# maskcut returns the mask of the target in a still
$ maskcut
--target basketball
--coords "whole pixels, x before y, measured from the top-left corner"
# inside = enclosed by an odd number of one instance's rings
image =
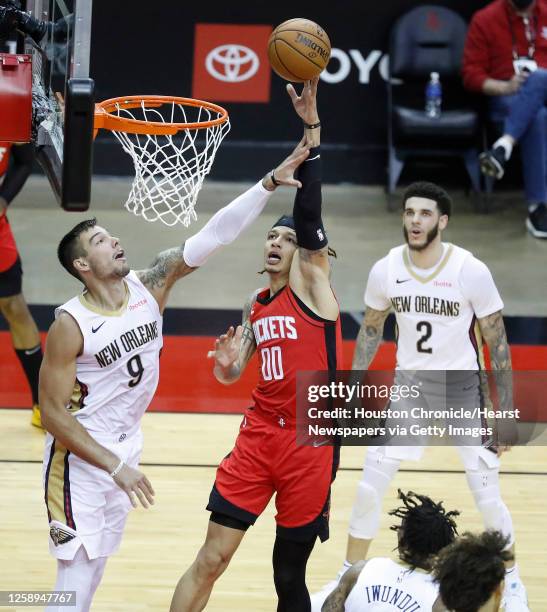
[[[281,78],[293,82],[303,82],[319,75],[324,69],[328,63],[331,51],[331,46],[329,38],[325,31],[315,22],[302,18],[294,18],[281,23],[272,33],[268,42],[268,54],[271,67]]]

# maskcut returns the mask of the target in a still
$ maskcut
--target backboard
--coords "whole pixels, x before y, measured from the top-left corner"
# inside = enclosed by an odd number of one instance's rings
[[[89,205],[91,190],[94,102],[94,82],[89,77],[89,68],[92,18],[92,0],[26,0],[26,10],[34,17],[49,24],[39,45],[35,45],[27,38],[25,51],[33,55],[33,134],[38,158],[48,177],[52,188],[64,210],[85,211]]]

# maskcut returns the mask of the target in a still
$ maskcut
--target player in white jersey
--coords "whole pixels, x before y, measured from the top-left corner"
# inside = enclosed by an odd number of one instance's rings
[[[159,356],[162,345],[162,316],[172,284],[200,267],[219,247],[233,241],[261,212],[277,184],[300,186],[292,174],[309,153],[308,148],[301,144],[280,165],[260,182],[215,214],[203,228],[183,245],[160,253],[149,270],[131,271],[119,241],[93,219],[81,222],[62,239],[58,249],[58,256],[65,269],[84,284],[84,292],[56,310],[56,319],[49,331],[40,377],[40,399],[43,425],[48,431],[44,461],[45,498],[50,524],[50,551],[57,560],[56,590],[76,591],[76,607],[70,608],[81,612],[89,610],[93,595],[101,579],[107,559],[119,546],[128,511],[138,501],[145,507],[152,503],[154,492],[148,478],[137,468],[142,444],[140,421],[155,392],[159,375]]]
[[[365,293],[365,315],[357,340],[352,370],[367,370],[381,341],[385,318],[393,307],[397,324],[397,368],[401,370],[477,370],[483,368],[482,339],[488,344],[492,371],[511,371],[511,359],[502,316],[503,304],[487,266],[465,250],[442,241],[441,236],[448,223],[451,212],[451,199],[443,189],[433,183],[420,182],[409,185],[403,197],[403,231],[406,244],[391,250],[389,254],[374,265],[370,273]],[[369,446],[350,521],[346,561],[345,566],[366,558],[369,547],[379,528],[382,498],[403,459],[420,459],[424,447],[417,446]],[[465,469],[467,481],[486,528],[499,529],[509,540],[510,546],[514,548],[514,534],[511,516],[500,495],[499,480],[499,457],[504,448],[495,449],[478,446],[458,446]],[[528,611],[525,589],[519,577],[517,565],[509,562],[506,596],[506,612]]]
[[[430,575],[435,555],[453,542],[457,533],[454,518],[459,511],[446,512],[441,502],[437,503],[426,496],[409,492],[405,494],[398,490],[404,505],[388,513],[402,519],[400,525],[391,527],[398,533],[397,560],[379,557],[355,563],[344,575],[334,590],[323,603],[323,599],[319,594],[312,596],[312,612],[395,612],[437,612],[446,609],[441,604],[438,586]]]

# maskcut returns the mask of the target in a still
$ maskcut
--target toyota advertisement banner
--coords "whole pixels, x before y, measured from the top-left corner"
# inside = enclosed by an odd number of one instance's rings
[[[267,42],[272,30],[271,25],[236,25],[196,24],[193,62],[192,97],[217,102],[255,102],[268,103],[270,99],[271,70],[269,68],[267,54]]]
[[[334,5],[280,2],[275,5],[239,0],[237,12],[223,2],[185,3],[163,0],[159,19],[158,6],[150,3],[133,3],[131,13],[126,3],[95,3],[93,18],[91,72],[96,81],[96,100],[138,93],[167,94],[204,99],[226,106],[233,127],[220,149],[210,177],[219,180],[252,180],[286,153],[299,136],[301,128],[285,91],[285,82],[270,70],[267,55],[267,41],[272,30],[281,22],[293,17],[303,17],[317,21],[327,32],[333,45],[330,63],[322,74],[319,92],[319,107],[324,130],[325,180],[331,182],[384,183],[387,150],[386,81],[389,67],[388,46],[390,28],[401,14],[420,4],[417,0],[395,0],[381,4],[340,0]],[[95,149],[95,172],[118,174],[132,173],[131,165],[109,133],[97,138]],[[457,10],[466,19],[485,4],[487,0],[469,0],[458,3],[443,0],[435,3]],[[124,43],[115,53],[104,41],[111,40],[114,28],[116,39]]]

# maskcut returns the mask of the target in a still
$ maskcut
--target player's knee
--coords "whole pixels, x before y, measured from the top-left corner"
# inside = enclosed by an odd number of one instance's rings
[[[358,485],[356,496],[350,520],[349,532],[352,537],[363,539],[371,539],[376,535],[379,528],[381,509],[381,500],[376,489],[372,485],[365,481],[360,481]]]
[[[200,581],[207,582],[215,581],[224,571],[227,567],[230,561],[232,555],[215,546],[204,546],[198,554],[196,561],[196,572]]]
[[[13,296],[0,298],[0,311],[9,323],[15,323],[22,319],[25,313],[22,303],[22,294]]]
[[[290,599],[292,593],[298,592],[303,587],[305,587],[305,581],[300,572],[295,572],[293,567],[274,566],[274,582],[277,594],[283,600]]]
[[[94,594],[103,577],[107,561],[107,557],[100,557],[94,560],[92,580],[91,589]]]

